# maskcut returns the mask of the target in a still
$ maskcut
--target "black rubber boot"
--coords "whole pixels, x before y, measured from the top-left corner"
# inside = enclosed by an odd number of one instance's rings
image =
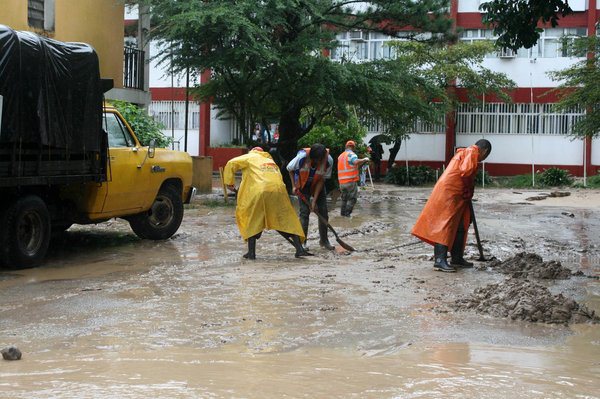
[[[255,260],[256,258],[256,243],[257,239],[254,237],[250,237],[248,240],[248,252],[242,256],[245,258],[251,260]]]
[[[439,271],[446,272],[456,272],[456,269],[451,266],[447,263],[447,254],[448,248],[444,245],[435,243],[434,248],[434,269]]]
[[[469,262],[464,259],[464,246],[463,248],[464,241],[464,229],[462,225],[458,229],[451,251],[451,266],[457,266],[461,268],[471,268],[475,265],[471,262]]]
[[[319,243],[322,248],[329,250],[334,250],[335,248],[329,241],[328,237],[327,236],[327,229],[328,231],[327,225],[319,221],[319,229],[320,241]]]
[[[342,202],[341,207],[340,215],[344,217],[346,216],[346,203]]]
[[[304,256],[313,256],[313,254],[309,252],[303,247],[300,241],[300,238],[296,235],[292,235],[292,240],[296,249],[295,257],[298,258]]]

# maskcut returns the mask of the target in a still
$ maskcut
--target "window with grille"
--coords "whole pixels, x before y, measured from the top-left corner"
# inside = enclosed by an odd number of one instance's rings
[[[584,111],[579,108],[560,113],[555,111],[552,104],[542,104],[520,103],[511,104],[499,103],[490,103],[483,105],[475,105],[463,103],[457,108],[457,133],[464,134],[538,134],[561,135],[570,135],[574,124],[583,117]]]

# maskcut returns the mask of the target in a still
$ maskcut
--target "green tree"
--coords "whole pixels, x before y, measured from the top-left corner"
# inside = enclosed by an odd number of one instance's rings
[[[458,87],[466,89],[467,99],[471,102],[481,102],[483,94],[492,94],[504,101],[511,101],[506,91],[514,87],[514,82],[502,73],[496,73],[482,66],[485,56],[496,49],[491,41],[480,41],[475,43],[458,43],[450,45],[440,43],[434,44],[415,42],[399,42],[395,44],[398,57],[394,60],[387,62],[390,68],[398,68],[395,72],[408,80],[419,83],[415,86],[416,90],[409,99],[409,105],[400,110],[380,104],[380,114],[386,115],[382,118],[385,126],[383,133],[387,138],[387,142],[397,142],[414,132],[414,127],[417,120],[439,123],[447,113],[455,109],[459,100],[456,96],[454,88]],[[402,93],[403,80],[396,81],[390,80],[387,84],[395,84],[394,89]],[[388,162],[393,165],[395,154],[391,153]],[[397,112],[401,113],[399,118]]]
[[[176,70],[182,71],[187,67],[212,71],[211,81],[194,90],[200,100],[210,99],[222,112],[233,116],[243,132],[248,134],[254,122],[279,120],[281,154],[288,161],[295,153],[298,140],[326,117],[332,115],[338,118],[347,116],[347,105],[360,105],[361,109],[377,114],[381,105],[387,107],[383,115],[390,124],[401,125],[400,118],[417,113],[426,115],[430,112],[420,99],[430,100],[429,91],[419,87],[420,82],[404,76],[396,65],[377,63],[356,64],[348,62],[333,62],[324,52],[337,48],[336,31],[363,30],[399,36],[403,27],[434,33],[422,40],[433,41],[448,38],[452,23],[446,15],[448,0],[379,0],[367,2],[368,7],[352,7],[360,3],[354,0],[224,0],[216,1],[194,0],[148,0],[154,20],[152,34],[173,48],[172,54],[165,54],[164,61],[172,62]]]
[[[154,139],[157,147],[167,147],[172,143],[172,139],[164,135],[160,130],[165,128],[162,124],[154,120],[144,109],[140,108],[133,104],[123,101],[114,100],[110,102],[123,116],[134,132],[141,145],[145,146],[149,145],[151,140]]]
[[[516,50],[522,47],[530,48],[536,44],[543,29],[538,27],[538,23],[550,23],[552,27],[557,26],[559,18],[568,15],[573,12],[569,5],[567,0],[491,0],[481,5],[480,9],[485,12],[482,21],[494,27],[494,33],[498,36],[497,45],[504,48],[508,48]]]
[[[583,55],[590,54],[588,58],[579,62],[563,70],[549,73],[552,79],[561,82],[555,91],[560,96],[556,108],[562,111],[568,111],[582,107],[587,113],[574,125],[573,132],[575,136],[591,137],[600,136],[600,39],[596,37],[581,38],[571,44],[571,51],[575,54]]]

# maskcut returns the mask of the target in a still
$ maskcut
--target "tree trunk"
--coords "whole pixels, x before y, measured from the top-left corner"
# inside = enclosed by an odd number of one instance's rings
[[[393,166],[395,162],[395,159],[401,147],[401,139],[399,138],[397,139],[396,139],[393,146],[390,150],[390,153],[387,166],[387,170],[389,171]]]
[[[280,117],[279,130],[279,140],[277,144],[277,148],[281,163],[280,167],[284,180],[289,192],[291,192],[291,182],[289,178],[289,174],[286,169],[287,163],[296,156],[298,148],[298,140],[306,133],[300,123],[300,117],[301,113],[299,108],[291,108]]]

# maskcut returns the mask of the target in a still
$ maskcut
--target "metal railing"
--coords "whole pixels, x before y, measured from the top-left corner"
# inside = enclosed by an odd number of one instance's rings
[[[145,51],[130,47],[124,47],[124,87],[133,89],[144,90],[145,62]]]

